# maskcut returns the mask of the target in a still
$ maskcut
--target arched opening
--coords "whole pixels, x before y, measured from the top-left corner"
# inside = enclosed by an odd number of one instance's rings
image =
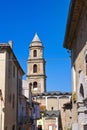
[[[87,55],[86,53],[85,60],[86,65],[87,63]]]
[[[33,57],[37,57],[37,50],[34,50],[33,53]]]
[[[83,99],[84,97],[84,89],[82,83],[80,86],[80,94]]]
[[[36,90],[37,90],[37,82],[34,82],[33,85],[33,89]]]
[[[87,53],[85,56],[85,60],[86,68],[86,76],[87,74]]]
[[[36,73],[37,71],[37,65],[35,63],[33,67],[33,72]]]

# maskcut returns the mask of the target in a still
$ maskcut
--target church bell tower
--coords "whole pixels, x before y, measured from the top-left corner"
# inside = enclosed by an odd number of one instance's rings
[[[36,33],[29,47],[29,56],[27,62],[27,80],[29,84],[32,84],[31,87],[32,94],[36,94],[45,92],[46,90],[46,81],[45,66],[45,61],[43,55],[44,48],[37,34]]]

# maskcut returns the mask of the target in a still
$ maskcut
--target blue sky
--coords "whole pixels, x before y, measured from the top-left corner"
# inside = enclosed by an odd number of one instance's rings
[[[18,60],[25,72],[26,74],[27,70],[27,60],[29,53],[29,45],[31,42],[33,38],[35,33],[37,32],[39,37],[42,42],[44,46],[44,57],[46,61],[46,65],[47,85],[47,91],[71,91],[71,61],[68,54],[66,49],[63,48],[63,44],[64,40],[66,25],[70,0],[4,0],[0,2],[0,42],[7,42],[10,40],[14,41],[13,42],[13,49],[15,54],[18,59]],[[25,78],[25,77],[26,76],[22,77]]]

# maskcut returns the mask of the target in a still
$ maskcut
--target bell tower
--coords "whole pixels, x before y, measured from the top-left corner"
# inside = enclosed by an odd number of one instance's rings
[[[32,84],[31,88],[32,94],[36,94],[45,92],[46,90],[46,81],[45,66],[45,61],[43,55],[44,48],[37,34],[36,33],[29,47],[29,56],[27,62],[27,80],[30,85],[30,83]]]

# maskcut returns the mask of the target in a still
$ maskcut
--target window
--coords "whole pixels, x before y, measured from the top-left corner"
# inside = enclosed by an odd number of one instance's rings
[[[37,50],[34,50],[33,53],[33,57],[37,57]]]
[[[33,85],[33,89],[36,90],[37,90],[37,82],[34,82]]]
[[[12,130],[15,130],[15,125],[13,125],[12,128]]]
[[[55,108],[51,107],[51,111],[52,110]]]
[[[86,65],[87,63],[87,55],[86,53],[85,59]]]
[[[86,76],[87,74],[87,53],[85,57],[86,69]]]
[[[42,125],[38,125],[38,130],[42,130]]]
[[[87,130],[87,125],[85,123],[84,128],[84,130]]]
[[[84,91],[82,83],[80,86],[80,93],[82,97],[83,99],[84,97]]]
[[[21,130],[21,127],[19,127],[19,130]]]
[[[37,65],[35,63],[33,67],[33,72],[36,73],[37,71]]]
[[[18,94],[21,95],[22,95],[22,80],[20,79],[18,79]]]
[[[9,101],[11,104],[11,92],[9,95]]]
[[[13,99],[12,106],[14,109],[15,105],[15,95],[13,93]]]
[[[15,66],[13,64],[13,77],[15,77]]]
[[[10,55],[9,53],[9,57],[8,66],[8,78],[10,78],[11,74],[11,64]]]

